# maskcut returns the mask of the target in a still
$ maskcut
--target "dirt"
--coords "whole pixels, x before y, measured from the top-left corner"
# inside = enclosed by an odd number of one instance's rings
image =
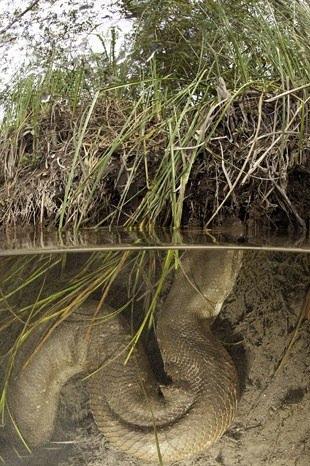
[[[166,181],[170,176],[183,186],[184,164],[190,152],[181,164],[176,157],[174,173],[167,170],[172,161],[165,159],[169,145],[169,129],[150,114],[139,130],[122,134],[128,123],[133,102],[101,95],[97,101],[84,136],[81,154],[76,162],[75,128],[81,126],[89,105],[87,101],[72,109],[68,102],[57,100],[41,114],[37,115],[37,124],[34,129],[25,117],[25,127],[12,128],[2,141],[3,155],[0,161],[0,226],[8,227],[36,225],[50,227],[59,226],[59,219],[65,211],[65,225],[76,228],[77,221],[84,226],[131,226],[150,225],[175,226],[174,203],[170,184]],[[226,218],[232,216],[250,226],[255,223],[306,230],[309,225],[310,179],[309,143],[297,134],[309,134],[308,103],[306,99],[302,118],[298,110],[304,94],[290,93],[289,115],[296,132],[284,134],[275,145],[275,137],[283,133],[283,115],[288,114],[285,101],[268,99],[275,97],[272,93],[265,93],[261,111],[259,105],[261,93],[258,89],[249,89],[221,110],[217,103],[200,116],[204,120],[206,134],[212,133],[201,145],[191,164],[188,158],[188,180],[185,184],[184,200],[178,189],[174,195],[182,211],[181,226],[206,227],[217,210],[212,226],[224,225]],[[259,144],[249,151],[252,139],[259,128]],[[70,183],[67,175],[74,167],[74,172]],[[197,121],[194,113],[188,115],[189,120]],[[203,129],[199,117],[197,133]],[[66,192],[69,188],[70,196],[67,208]],[[187,126],[181,126],[181,140]],[[140,142],[140,132],[147,136]],[[103,158],[105,168],[100,172]],[[153,207],[149,209],[144,208],[145,203]],[[169,107],[165,118],[169,121]],[[81,199],[81,186],[85,191]],[[115,140],[120,137],[116,148]],[[246,175],[239,179],[243,171]],[[91,146],[93,151],[85,150]]]
[[[309,466],[310,459],[310,320],[303,319],[297,329],[310,280],[310,255],[282,253],[248,252],[234,290],[226,302],[214,326],[214,331],[227,347],[235,362],[239,372],[241,392],[237,418],[229,430],[209,451],[190,460],[178,463],[179,466]],[[42,448],[29,457],[7,463],[11,466],[82,466],[112,466],[121,465],[144,466],[143,464],[116,451],[108,445],[97,430],[88,406],[88,395],[81,380],[73,380],[63,390],[58,419],[53,441],[66,442],[61,444],[51,443],[48,448]],[[288,352],[288,346],[295,335],[295,341]]]

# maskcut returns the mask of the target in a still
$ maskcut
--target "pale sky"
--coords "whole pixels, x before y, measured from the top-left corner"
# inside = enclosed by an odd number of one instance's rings
[[[116,27],[118,32],[120,42],[126,33],[130,32],[131,26],[131,22],[123,18],[117,13],[112,14],[108,7],[112,4],[110,0],[93,0],[94,8],[103,16],[108,15],[113,16],[109,19],[105,19],[101,27],[96,29],[95,33],[99,33],[106,42],[109,38],[109,31],[112,27]],[[9,65],[9,69],[5,74],[0,72],[0,90],[10,81],[25,59],[27,47],[27,42],[22,37],[17,40],[12,42],[9,47],[8,55],[0,57],[0,70],[4,68],[1,65],[1,59],[6,61]],[[27,8],[27,6],[31,4],[32,0],[0,0],[0,14],[4,12],[14,12],[16,8],[23,10]],[[76,37],[76,43],[86,43],[90,50],[94,52],[99,53],[103,51],[103,47],[98,37],[93,33],[86,38],[82,34]],[[49,11],[56,12],[60,15],[62,11],[68,10],[68,0],[55,0],[53,4],[48,7]],[[31,26],[34,33],[39,35],[39,28],[37,22]],[[45,8],[42,12],[42,18],[45,16],[47,9]],[[0,29],[6,25],[1,24]],[[25,14],[30,16],[30,13]]]

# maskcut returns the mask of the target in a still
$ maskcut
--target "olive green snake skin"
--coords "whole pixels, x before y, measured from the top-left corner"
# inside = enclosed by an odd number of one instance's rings
[[[241,264],[242,253],[238,251],[194,250],[185,253],[157,321],[156,335],[165,371],[172,383],[162,386],[156,381],[143,348],[138,345],[125,366],[124,362],[131,336],[128,328],[119,316],[113,316],[113,310],[105,305],[103,313],[112,317],[95,325],[91,318],[96,302],[88,301],[79,310],[75,318],[64,322],[56,328],[38,351],[32,351],[41,335],[31,337],[26,343],[22,353],[18,355],[8,391],[8,409],[15,425],[29,446],[34,447],[42,445],[50,439],[53,433],[61,388],[73,376],[91,374],[87,380],[91,409],[98,428],[112,445],[128,454],[148,462],[158,461],[159,452],[165,464],[189,457],[208,448],[223,434],[233,420],[236,410],[238,394],[238,378],[233,362],[223,346],[211,333],[210,324],[233,287]]]

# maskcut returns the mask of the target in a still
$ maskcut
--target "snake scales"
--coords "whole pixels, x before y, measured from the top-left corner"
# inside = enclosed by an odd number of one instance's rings
[[[40,446],[50,439],[53,433],[61,388],[73,375],[94,372],[87,380],[91,408],[97,425],[111,444],[131,455],[149,462],[158,461],[158,444],[162,460],[167,463],[189,457],[209,447],[224,433],[234,417],[238,394],[238,383],[235,368],[227,352],[211,333],[210,324],[214,315],[218,313],[225,299],[231,291],[241,264],[242,253],[235,251],[187,251],[182,258],[182,266],[177,273],[157,322],[156,335],[164,364],[165,371],[171,382],[163,387],[155,380],[147,356],[139,345],[124,367],[124,359],[131,334],[121,318],[113,317],[98,325],[91,325],[89,317],[96,303],[91,301],[85,303],[73,320],[62,322],[36,353],[32,351],[41,334],[31,337],[17,356],[8,394],[8,408],[11,416],[27,444],[33,447]],[[110,314],[113,310],[106,305],[103,313]]]

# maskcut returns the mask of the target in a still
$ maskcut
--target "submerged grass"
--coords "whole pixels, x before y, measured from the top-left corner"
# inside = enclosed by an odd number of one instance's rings
[[[4,373],[1,383],[0,412],[3,418],[10,377],[14,366],[16,355],[31,335],[43,328],[45,329],[31,357],[36,353],[58,326],[80,307],[82,303],[95,294],[98,305],[91,318],[91,323],[95,325],[127,310],[128,319],[131,311],[132,333],[133,337],[128,348],[129,356],[137,343],[143,329],[152,325],[155,310],[167,275],[171,270],[171,265],[174,254],[170,251],[163,260],[159,260],[158,255],[142,251],[137,254],[129,252],[118,252],[95,253],[83,258],[78,266],[71,257],[70,264],[66,267],[67,256],[36,256],[2,259],[0,274],[3,278],[1,286],[0,315],[1,363]],[[110,316],[103,316],[99,313],[101,306],[115,294],[118,305]],[[118,284],[116,290],[114,282],[119,274],[124,274]],[[119,285],[123,288],[123,297],[119,299]],[[133,309],[140,308],[140,315]],[[137,320],[141,320],[141,325],[137,327]]]
[[[156,56],[142,66],[140,77],[130,69],[130,56],[126,62],[127,76],[124,77],[124,64],[113,63],[113,83],[99,80],[100,68],[77,66],[70,70],[58,70],[53,64],[40,76],[30,75],[19,82],[6,103],[6,114],[0,130],[0,221],[2,225],[31,224],[78,228],[88,226],[142,226],[165,225],[177,228],[185,224],[206,226],[230,214],[245,220],[274,219],[280,212],[303,228],[308,220],[307,206],[295,199],[291,200],[289,175],[298,166],[308,167],[309,160],[310,18],[308,2],[283,2],[282,10],[275,9],[270,2],[259,3],[257,8],[252,5],[247,14],[239,18],[222,2],[213,5],[214,29],[198,44],[191,44],[181,35],[187,45],[196,51],[197,73],[189,79],[177,73],[164,74]],[[210,13],[201,4],[200,16],[207,18]]]
[[[0,351],[0,366],[3,370],[0,391],[0,412],[3,426],[7,423],[7,415],[26,449],[31,452],[9,411],[6,407],[6,401],[10,387],[10,378],[16,362],[16,357],[30,336],[37,332],[42,334],[37,346],[31,351],[30,359],[34,356],[56,328],[76,311],[84,301],[95,293],[98,304],[91,318],[91,325],[101,324],[126,310],[131,312],[132,338],[124,354],[115,354],[115,358],[121,356],[126,364],[140,338],[143,331],[154,324],[154,314],[165,285],[166,278],[171,271],[177,256],[174,252],[168,251],[164,257],[159,259],[158,254],[142,251],[137,254],[129,251],[121,252],[93,253],[83,260],[79,267],[72,263],[66,266],[68,256],[35,256],[15,258],[7,258],[2,261],[0,273],[2,277],[0,308],[0,341],[8,343]],[[101,316],[99,310],[105,302],[118,275],[123,273],[125,268],[125,275],[121,277],[122,286],[126,289],[127,297],[123,298],[123,303],[109,315]],[[155,427],[154,436],[158,451],[160,464],[162,464],[157,436]],[[11,339],[6,338],[8,329],[12,332]],[[140,301],[140,316],[135,312]],[[137,318],[141,323],[137,329]],[[29,364],[29,358],[24,364]],[[42,325],[45,330],[41,333]]]
[[[125,349],[115,354],[115,358],[122,357],[126,363],[140,340],[142,333],[154,326],[154,315],[161,297],[165,293],[167,277],[178,264],[178,254],[172,250],[163,254],[143,251],[137,253],[132,251],[103,252],[84,255],[54,255],[9,257],[2,260],[0,266],[1,285],[0,294],[0,371],[1,376],[0,393],[0,416],[3,427],[10,421],[26,450],[32,453],[10,412],[6,402],[9,393],[11,377],[16,364],[16,357],[23,352],[23,345],[34,335],[39,334],[40,338],[23,364],[24,368],[46,342],[56,328],[66,320],[90,297],[97,299],[97,305],[89,319],[90,326],[101,324],[125,312],[130,323],[132,337]],[[109,314],[101,315],[100,310],[106,301],[114,301],[114,310]],[[160,464],[162,464],[156,429],[154,425],[154,440],[157,446]],[[141,374],[142,389],[145,390],[143,383],[143,374]],[[92,373],[86,376],[84,380],[93,375]]]

